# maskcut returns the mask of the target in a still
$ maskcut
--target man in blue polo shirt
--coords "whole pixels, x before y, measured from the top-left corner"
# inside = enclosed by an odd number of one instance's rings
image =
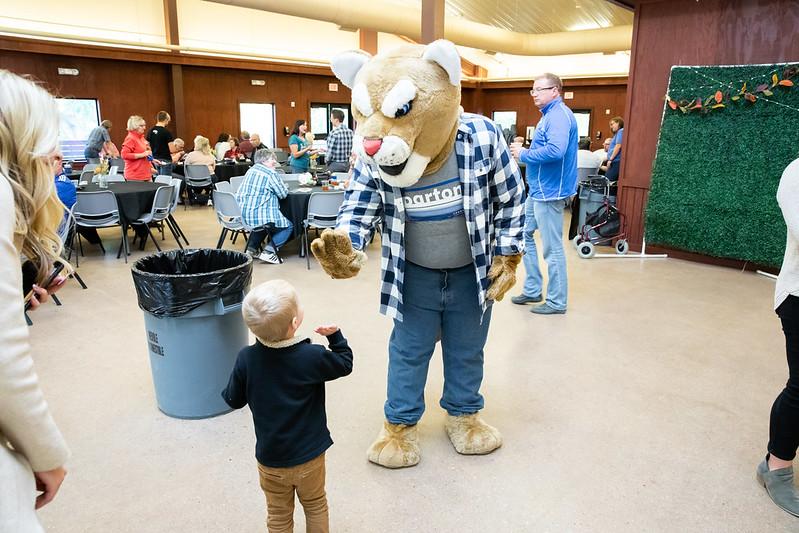
[[[522,294],[512,298],[513,303],[521,305],[543,301],[543,287],[534,235],[536,230],[540,230],[544,259],[547,264],[549,280],[545,302],[530,311],[537,314],[565,314],[567,305],[567,278],[566,261],[563,245],[563,212],[565,200],[575,194],[577,181],[578,130],[576,120],[572,112],[561,99],[562,83],[559,77],[548,72],[536,78],[531,93],[535,104],[542,114],[529,149],[522,148],[521,143],[513,143],[510,148],[513,156],[526,165],[526,178],[529,189],[525,207],[525,219],[524,236],[525,250],[523,258],[526,276]]]

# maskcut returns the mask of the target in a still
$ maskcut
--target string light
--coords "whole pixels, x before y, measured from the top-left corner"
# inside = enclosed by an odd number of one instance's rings
[[[685,92],[698,92],[702,89],[710,89],[722,87],[729,88],[737,92],[742,87],[744,83],[750,84],[751,80],[741,80],[726,82],[716,79],[698,70],[694,67],[684,67],[690,71],[715,83],[711,85],[704,85],[682,90]],[[770,99],[764,95],[760,94],[758,100],[786,108],[794,111],[799,112],[798,108]],[[799,65],[796,63],[786,63],[777,66],[786,67]],[[769,71],[769,79],[771,75],[777,72],[776,70]],[[694,96],[687,99],[692,100],[697,97]],[[680,100],[680,98],[671,98],[674,100]],[[752,66],[750,65],[740,65],[743,66]]]

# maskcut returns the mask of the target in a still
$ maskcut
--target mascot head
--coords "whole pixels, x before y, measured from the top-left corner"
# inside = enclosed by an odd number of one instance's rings
[[[447,40],[438,40],[426,46],[405,46],[373,57],[362,51],[345,52],[335,57],[331,63],[332,70],[342,83],[352,90],[352,113],[358,124],[353,141],[353,148],[360,159],[378,166],[381,179],[392,186],[407,187],[417,182],[422,175],[434,172],[442,166],[452,150],[460,113],[460,58],[454,45]]]

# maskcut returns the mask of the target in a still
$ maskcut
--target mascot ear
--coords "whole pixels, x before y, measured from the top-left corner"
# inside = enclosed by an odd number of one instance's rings
[[[336,77],[346,86],[351,89],[353,88],[356,75],[360,70],[370,59],[371,55],[362,51],[349,51],[336,55],[331,61],[331,68]]]
[[[456,87],[460,85],[461,73],[461,61],[455,45],[447,40],[441,39],[433,42],[426,46],[422,58],[437,63],[447,72],[450,83]]]

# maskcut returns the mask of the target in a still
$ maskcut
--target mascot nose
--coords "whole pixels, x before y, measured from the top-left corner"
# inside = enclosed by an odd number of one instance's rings
[[[380,148],[382,143],[382,139],[364,139],[363,144],[364,149],[368,156],[372,156],[378,152]]]

